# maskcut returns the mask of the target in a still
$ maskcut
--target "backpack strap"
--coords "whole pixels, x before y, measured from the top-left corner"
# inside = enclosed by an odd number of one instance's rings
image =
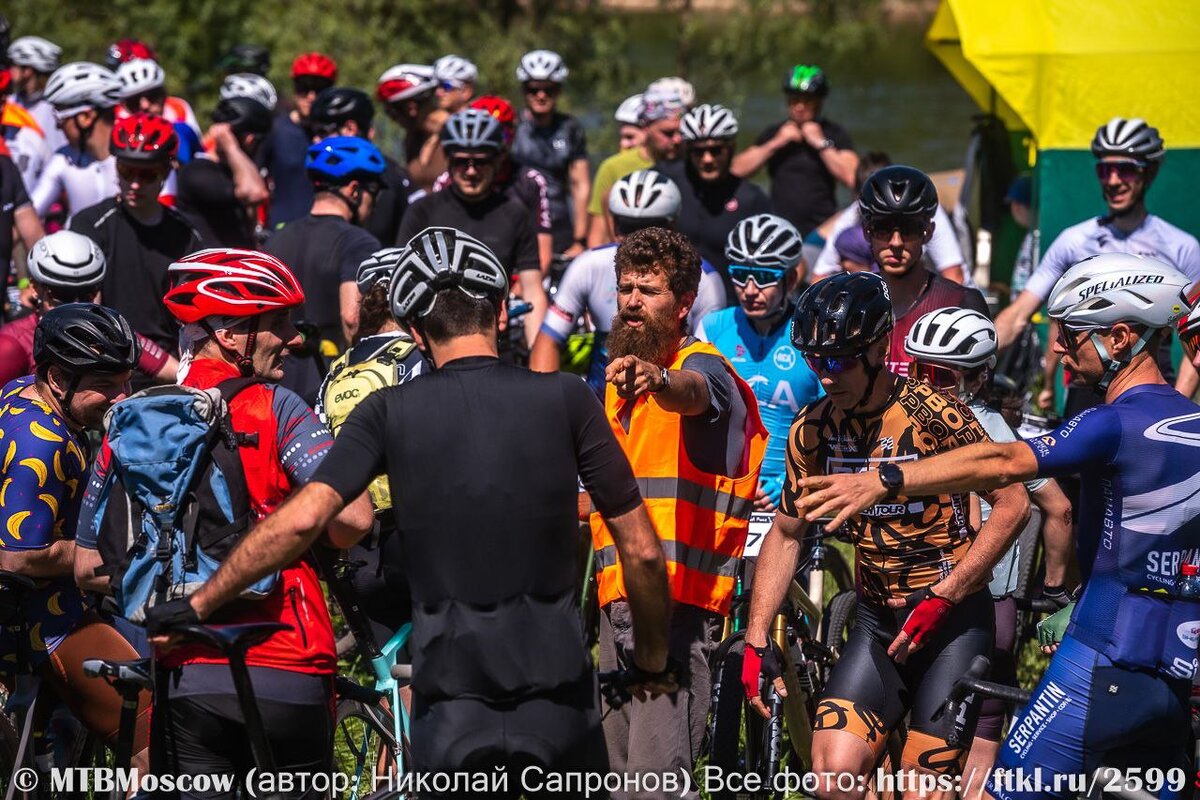
[[[256,376],[241,376],[223,380],[215,387],[220,393],[222,398],[228,406],[240,392],[252,385],[262,383],[261,379]],[[229,423],[228,430],[237,446],[258,446],[258,433],[243,433],[234,431]]]

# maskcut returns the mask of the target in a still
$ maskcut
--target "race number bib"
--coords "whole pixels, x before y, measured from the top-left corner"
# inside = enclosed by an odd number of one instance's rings
[[[753,511],[750,518],[748,535],[743,558],[754,558],[758,556],[763,541],[773,522],[774,512]]]

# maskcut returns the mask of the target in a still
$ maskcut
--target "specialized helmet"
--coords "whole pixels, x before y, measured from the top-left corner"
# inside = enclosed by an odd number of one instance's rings
[[[469,108],[484,111],[492,115],[500,124],[504,133],[505,143],[510,145],[515,135],[516,123],[516,115],[514,107],[507,99],[496,95],[485,95],[470,101]]]
[[[160,116],[138,113],[126,117],[117,121],[114,125],[111,136],[111,146],[112,154],[120,159],[154,162],[167,162],[176,155],[179,147],[179,139],[174,125]]]
[[[508,273],[496,256],[484,243],[459,230],[445,227],[430,227],[421,231],[407,243],[391,278],[390,303],[393,316],[402,321],[423,317],[433,309],[438,291],[456,287],[475,299],[490,298],[498,302],[506,295],[509,283]]]
[[[412,64],[400,64],[387,69],[377,81],[377,95],[382,102],[391,103],[412,99],[433,91],[438,84],[431,66]]]
[[[470,108],[451,115],[446,121],[440,133],[440,139],[444,152],[449,153],[464,151],[473,152],[498,152],[507,144],[503,129],[499,120],[486,111]]]
[[[361,294],[367,294],[378,282],[390,280],[401,257],[405,251],[405,247],[388,247],[376,251],[361,262],[356,273],[356,283]]]
[[[1188,311],[1187,293],[1191,281],[1175,269],[1153,258],[1120,253],[1108,253],[1088,257],[1068,269],[1055,286],[1049,306],[1049,317],[1074,330],[1109,328],[1119,322],[1143,325],[1150,329],[1162,328],[1172,324]]]
[[[236,73],[226,77],[220,89],[219,98],[223,100],[239,97],[247,97],[257,101],[270,111],[275,111],[278,100],[276,89],[269,80],[262,76],[254,73]]]
[[[822,97],[826,96],[830,88],[825,74],[821,68],[815,65],[797,64],[788,70],[784,77],[783,88],[784,92],[809,93]]]
[[[986,315],[974,310],[956,307],[948,307],[935,310],[920,317],[906,335],[904,346],[908,354],[915,359],[960,370],[971,369],[984,365],[994,366],[996,362],[997,341],[995,328],[992,322]]]
[[[335,130],[349,121],[355,121],[364,137],[372,124],[375,112],[373,103],[368,95],[360,90],[348,87],[332,86],[321,91],[314,100],[309,116],[309,126],[319,132],[322,128]]]
[[[731,264],[782,269],[792,269],[801,261],[803,239],[796,228],[785,219],[774,214],[762,213],[743,219],[731,230],[727,238],[725,254]]]
[[[304,293],[294,274],[282,261],[264,252],[231,248],[210,248],[193,253],[171,264],[167,270],[172,287],[164,298],[164,303],[170,312],[183,323],[196,323],[210,316],[251,317],[279,309],[296,307],[304,303]]]
[[[62,51],[59,46],[41,37],[35,36],[22,36],[13,41],[7,49],[7,57],[11,63],[20,66],[30,67],[40,73],[46,74],[54,72],[59,66],[59,61]]]
[[[157,54],[151,46],[141,40],[133,39],[122,39],[109,46],[105,60],[105,65],[111,70],[117,70],[120,65],[135,59],[145,59],[157,61]]]
[[[306,168],[310,179],[319,184],[344,185],[354,180],[379,182],[387,165],[380,151],[368,140],[355,136],[332,136],[312,145],[307,149]]]
[[[625,99],[618,107],[614,114],[614,118],[618,123],[626,125],[638,125],[641,120],[641,113],[643,102],[643,94],[636,94]]]
[[[736,137],[739,129],[737,119],[730,110],[718,104],[702,104],[688,111],[680,120],[680,131],[683,139],[688,142],[712,139],[730,139]]]
[[[682,104],[685,108],[690,108],[694,105],[696,97],[694,86],[686,80],[680,77],[666,77],[655,80],[648,85],[645,94],[673,94],[679,97]]]
[[[1097,159],[1107,156],[1122,156],[1148,163],[1160,161],[1165,153],[1165,145],[1157,129],[1147,124],[1143,119],[1116,117],[1099,127],[1091,144],[1092,153]]]
[[[467,59],[456,55],[445,55],[433,63],[434,76],[438,81],[451,82],[458,84],[473,84],[477,81],[478,73],[476,65]]]
[[[99,286],[106,273],[106,259],[99,247],[92,239],[70,230],[61,230],[40,238],[28,253],[27,263],[31,280],[42,285],[66,289],[80,290]]]
[[[50,76],[45,92],[45,98],[55,109],[58,118],[66,118],[88,109],[106,109],[118,105],[122,85],[115,74],[101,66],[90,62],[74,62],[62,66]]]
[[[235,45],[223,56],[218,65],[220,69],[232,73],[240,72],[249,73],[265,76],[270,70],[270,51],[261,46],[243,43]]]
[[[264,135],[270,131],[273,121],[271,112],[260,102],[249,97],[234,97],[220,100],[211,115],[213,122],[229,123],[236,135],[256,134]]]
[[[837,274],[809,286],[799,298],[792,322],[791,337],[794,347],[804,353],[823,356],[859,354],[893,329],[892,303],[884,280],[876,274],[858,272]]]
[[[869,176],[861,189],[858,203],[861,220],[865,223],[876,217],[917,217],[927,221],[932,219],[938,207],[938,195],[932,180],[924,173],[912,167],[901,165],[892,165],[878,170]]]
[[[680,190],[670,178],[652,169],[636,171],[617,180],[610,191],[609,200],[609,209],[613,216],[634,219],[659,219],[670,222],[678,216],[682,201]]]
[[[68,303],[46,311],[38,321],[34,334],[33,351],[34,362],[38,367],[55,366],[75,375],[94,373],[118,374],[135,368],[140,355],[140,346],[127,321],[114,309],[91,303]]]
[[[291,67],[291,75],[292,79],[304,76],[311,76],[324,78],[332,82],[337,80],[338,68],[336,62],[331,58],[321,53],[315,52],[300,54],[294,60]]]
[[[531,81],[545,81],[562,84],[568,76],[569,71],[560,55],[550,50],[534,50],[523,55],[516,70],[516,77],[519,82],[524,83]]]
[[[165,73],[161,66],[155,61],[146,59],[133,59],[119,65],[116,72],[117,77],[121,84],[120,97],[124,99],[136,96],[151,90],[163,87],[165,83]]]

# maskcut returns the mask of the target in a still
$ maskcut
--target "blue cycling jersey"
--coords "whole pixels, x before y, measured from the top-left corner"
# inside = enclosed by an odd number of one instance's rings
[[[752,388],[759,403],[760,414],[770,436],[761,472],[760,480],[766,493],[778,502],[786,475],[786,452],[789,429],[799,409],[825,396],[819,379],[792,345],[788,335],[791,313],[785,313],[780,323],[765,335],[760,335],[751,324],[739,305],[708,314],[697,329],[697,337],[711,343],[729,360],[736,371]]]

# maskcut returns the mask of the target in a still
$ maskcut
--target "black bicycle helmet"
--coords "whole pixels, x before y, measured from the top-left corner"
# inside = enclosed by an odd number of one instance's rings
[[[810,286],[800,297],[793,315],[791,337],[794,347],[801,352],[817,355],[853,355],[861,353],[893,328],[892,304],[884,280],[873,273],[839,273]]]
[[[1098,159],[1108,156],[1121,156],[1149,163],[1159,162],[1165,154],[1165,144],[1157,129],[1147,124],[1143,119],[1115,117],[1098,128],[1091,144],[1091,152]]]
[[[264,76],[270,71],[270,52],[265,48],[255,44],[235,44],[221,59],[218,63],[218,68],[228,73],[248,72]]]
[[[48,310],[39,320],[34,334],[33,353],[35,363],[39,368],[48,365],[57,366],[69,373],[80,375],[93,372],[112,374],[134,369],[140,355],[140,346],[127,321],[114,309],[91,303],[70,303]]]
[[[868,223],[872,218],[893,217],[918,217],[927,221],[932,220],[938,206],[938,195],[933,183],[926,174],[912,167],[901,165],[894,165],[881,168],[868,177],[861,190],[858,202],[861,220]]]
[[[375,108],[369,96],[360,90],[348,87],[333,86],[322,90],[313,102],[309,117],[310,128],[320,133],[332,133],[349,121],[355,122],[360,130],[360,135],[365,136],[372,123],[375,113]]]
[[[212,120],[217,123],[229,123],[236,137],[251,134],[264,135],[270,131],[273,122],[271,112],[260,102],[248,97],[230,97],[219,102],[212,113]]]

